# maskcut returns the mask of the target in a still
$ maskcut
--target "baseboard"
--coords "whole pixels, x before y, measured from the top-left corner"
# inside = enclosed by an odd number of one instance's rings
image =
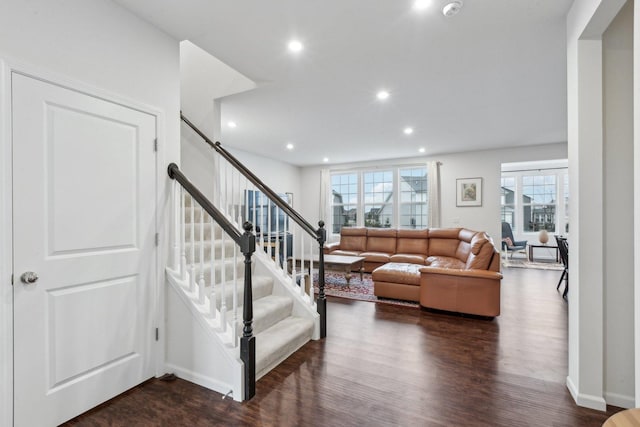
[[[635,399],[633,396],[623,395],[617,393],[605,392],[604,395],[606,402],[606,404],[619,407],[626,409],[635,408]]]
[[[229,395],[236,401],[242,401],[242,396],[235,396],[230,385],[224,384],[209,377],[204,376],[170,363],[165,364],[167,374],[168,373],[174,373],[177,377],[188,381],[219,393],[224,396]]]
[[[578,406],[584,407],[601,411],[606,411],[607,403],[603,397],[599,396],[588,395],[579,393],[575,385],[569,376],[567,376],[566,385],[570,392],[574,400]]]

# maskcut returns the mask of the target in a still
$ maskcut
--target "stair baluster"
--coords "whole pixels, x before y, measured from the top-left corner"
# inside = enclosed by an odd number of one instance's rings
[[[220,320],[221,328],[222,332],[226,332],[227,328],[227,306],[226,301],[227,297],[226,288],[226,267],[225,263],[226,257],[226,237],[225,233],[222,233],[221,239],[221,243],[220,279],[221,283],[220,290],[221,295],[220,296],[221,301],[220,306]]]
[[[204,304],[205,300],[205,279],[204,256],[204,223],[205,225],[204,218],[205,214],[204,209],[200,206],[200,221],[199,225],[200,229],[199,238],[199,266],[198,289],[198,300],[200,304]]]
[[[179,230],[181,224],[179,216],[180,216],[180,205],[176,202],[180,194],[180,188],[177,182],[174,181],[171,190],[172,222],[172,228],[171,232],[172,242],[172,259],[173,269],[176,271],[180,271],[180,252],[179,241],[180,237]]]
[[[195,209],[194,202],[192,198],[190,198],[190,262],[190,269],[189,292],[195,292],[196,283],[195,272]]]
[[[210,256],[210,288],[209,298],[210,306],[209,308],[210,312],[210,316],[213,320],[217,318],[216,314],[217,310],[217,304],[216,297],[217,299],[216,286],[216,279],[214,258],[215,252],[213,249],[213,244],[215,237],[215,229],[213,217],[210,217],[210,237],[212,244],[212,248]]]
[[[181,280],[184,282],[187,278],[187,269],[186,246],[185,218],[186,202],[186,195],[184,190],[181,186],[180,193],[180,241],[181,261],[180,270]]]

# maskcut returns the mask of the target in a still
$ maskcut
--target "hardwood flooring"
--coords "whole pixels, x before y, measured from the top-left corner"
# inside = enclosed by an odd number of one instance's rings
[[[567,367],[567,304],[555,289],[560,271],[505,268],[502,286],[502,315],[491,321],[427,311],[413,308],[334,298],[328,303],[328,335],[326,339],[309,343],[257,383],[256,397],[248,402],[239,403],[182,380],[165,382],[153,379],[69,422],[70,426],[435,426],[599,426],[621,408],[609,407],[606,413],[577,407],[565,386]]]

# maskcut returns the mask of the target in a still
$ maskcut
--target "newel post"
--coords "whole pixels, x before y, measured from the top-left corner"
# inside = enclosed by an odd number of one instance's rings
[[[326,241],[326,230],[324,229],[325,221],[319,221],[319,227],[317,231],[317,240],[319,244],[318,286],[317,310],[320,316],[320,338],[326,338],[326,307],[325,284],[324,255],[324,244]]]
[[[245,231],[241,238],[240,248],[245,258],[243,314],[243,333],[240,341],[240,357],[244,364],[244,400],[249,400],[255,396],[256,373],[255,366],[256,350],[252,324],[253,318],[252,291],[251,259],[255,249],[255,236],[252,232],[253,227],[250,222],[246,222],[242,225]]]

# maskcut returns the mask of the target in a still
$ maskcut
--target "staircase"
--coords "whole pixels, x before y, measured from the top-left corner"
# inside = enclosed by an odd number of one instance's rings
[[[244,292],[241,286],[244,280],[244,259],[239,259],[235,243],[230,239],[225,239],[221,228],[212,225],[210,217],[194,204],[192,197],[185,197],[185,234],[187,243],[185,247],[186,263],[194,267],[193,276],[198,284],[202,275],[205,289],[205,300],[210,304],[213,300],[217,312],[224,313],[226,324],[221,328],[230,330],[229,344],[233,344],[236,339],[242,335],[242,322],[238,320],[238,314],[243,312],[242,302],[244,298]],[[281,283],[275,284],[278,279],[278,274],[272,274],[265,268],[255,267],[263,261],[255,261],[252,268],[253,333],[256,338],[256,380],[264,375],[311,339],[314,331],[317,315],[309,316],[293,315],[294,296],[277,288],[286,285]],[[204,254],[204,260],[215,259],[220,261],[214,266],[214,281],[211,280],[211,268],[205,264],[204,271],[200,270],[200,254]],[[202,221],[204,225],[202,229],[203,241],[198,240]],[[195,221],[191,223],[191,212]],[[261,253],[253,256],[261,257]],[[261,273],[256,275],[256,269]]]
[[[323,256],[324,230],[321,223],[317,231],[217,143],[214,148],[220,157],[215,164],[219,169],[222,183],[217,183],[215,204],[205,197],[173,163],[169,167],[169,176],[175,180],[172,196],[172,259],[166,272],[168,286],[165,298],[167,324],[166,329],[165,370],[239,401],[251,399],[255,393],[255,382],[312,339],[321,339],[326,331]],[[316,303],[313,283],[310,276],[315,267],[319,269],[318,298]],[[261,213],[264,205],[256,206],[257,195],[266,200],[267,214]],[[256,236],[249,219],[265,226]],[[234,178],[235,173],[242,175],[243,180]],[[241,181],[244,185],[239,188],[233,186]],[[272,213],[278,220],[270,221]]]

